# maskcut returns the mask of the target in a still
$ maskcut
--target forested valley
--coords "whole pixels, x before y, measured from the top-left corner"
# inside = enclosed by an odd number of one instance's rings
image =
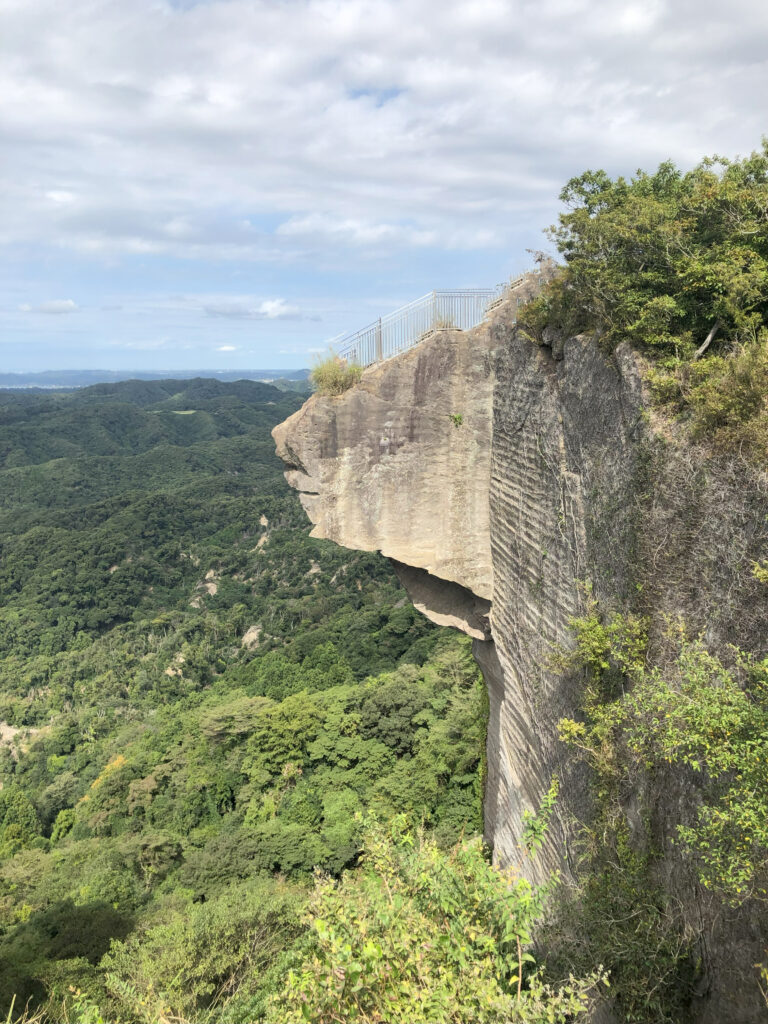
[[[488,869],[476,841],[465,845],[461,864],[449,850],[480,832],[486,698],[464,638],[433,626],[412,609],[384,558],[312,539],[298,499],[284,482],[269,431],[304,400],[259,382],[162,381],[99,385],[69,393],[2,392],[0,401],[0,1011],[10,1019],[108,1021],[301,1019],[301,965],[309,962],[308,923],[317,900],[342,899],[353,919],[367,881],[357,868],[343,890],[321,888],[360,862],[363,843],[370,844],[370,860],[400,858],[402,887],[423,862],[475,885]],[[274,1001],[294,985],[294,1001]],[[377,903],[370,893],[362,902],[373,913]]]

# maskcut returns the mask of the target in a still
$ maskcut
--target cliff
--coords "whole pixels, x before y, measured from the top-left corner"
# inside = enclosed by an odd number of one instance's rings
[[[680,615],[694,632],[702,632],[711,651],[725,653],[732,643],[763,655],[768,634],[765,601],[746,567],[766,549],[766,480],[736,459],[712,459],[655,417],[644,390],[642,360],[626,345],[607,358],[592,337],[545,337],[549,344],[537,345],[515,324],[516,295],[471,332],[439,331],[403,355],[367,370],[358,386],[336,398],[314,396],[273,434],[317,536],[389,556],[416,606],[436,622],[457,626],[473,637],[475,653],[488,685],[490,706],[485,832],[496,859],[540,880],[554,868],[572,874],[577,823],[587,820],[592,810],[586,769],[558,739],[557,721],[581,713],[584,673],[564,669],[556,653],[574,646],[569,621],[584,609],[586,580],[602,607],[648,616],[652,658],[663,667],[668,619]],[[702,896],[692,872],[670,862],[659,867],[659,881],[682,907],[681,919],[696,927],[699,956],[697,994],[689,1019],[703,1022],[759,1020],[766,1013],[750,969],[763,955],[765,939],[752,919],[715,912],[702,928]],[[520,854],[524,812],[537,809],[554,774],[561,780],[560,800],[543,849],[535,861]],[[669,793],[670,804],[685,795]]]

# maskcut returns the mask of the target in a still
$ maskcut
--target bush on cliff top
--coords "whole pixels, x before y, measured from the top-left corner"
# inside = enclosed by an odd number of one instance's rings
[[[332,353],[314,365],[310,372],[310,380],[316,391],[323,395],[330,396],[338,396],[351,388],[360,380],[362,373],[362,367],[347,361],[336,354]]]
[[[697,358],[710,348],[726,350],[732,342],[754,342],[768,321],[768,138],[759,152],[735,162],[719,157],[707,158],[685,175],[670,162],[662,163],[653,175],[640,171],[629,181],[622,177],[612,180],[603,170],[588,171],[570,180],[559,194],[568,209],[548,232],[565,261],[565,271],[538,302],[555,326],[559,320],[570,331],[598,329],[607,344],[628,339],[660,354]]]
[[[566,335],[597,330],[602,347],[609,352],[626,339],[654,360],[649,376],[656,398],[672,413],[689,421],[694,437],[711,439],[720,448],[737,450],[760,465],[768,464],[768,138],[760,150],[743,159],[707,158],[686,174],[667,161],[653,175],[639,170],[632,179],[610,178],[603,170],[587,171],[567,183],[559,196],[568,208],[548,233],[566,262],[558,275],[520,315],[520,322],[538,339],[547,325]]]

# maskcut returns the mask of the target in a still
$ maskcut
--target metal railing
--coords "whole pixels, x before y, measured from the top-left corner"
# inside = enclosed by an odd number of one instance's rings
[[[383,361],[412,347],[437,330],[446,329],[469,329],[482,322],[489,308],[523,281],[522,276],[514,281],[491,289],[468,289],[452,291],[433,291],[385,316],[366,327],[342,338],[332,346],[337,355],[351,363],[364,367]]]

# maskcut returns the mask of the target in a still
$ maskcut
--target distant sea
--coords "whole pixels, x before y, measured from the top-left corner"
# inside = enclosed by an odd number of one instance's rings
[[[210,378],[228,382],[245,379],[271,383],[296,384],[306,381],[310,372],[306,369],[273,369],[225,370],[200,369],[196,370],[136,370],[124,371],[102,370],[68,370],[27,373],[0,373],[0,389],[66,389],[81,388],[100,383],[112,383],[128,380],[144,380]]]

